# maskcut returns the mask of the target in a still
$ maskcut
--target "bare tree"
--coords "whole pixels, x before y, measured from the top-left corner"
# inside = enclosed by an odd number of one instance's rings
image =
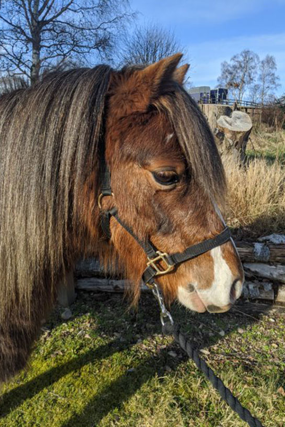
[[[278,102],[276,103],[282,107],[285,107],[285,93],[280,97],[278,98],[276,102]]]
[[[96,53],[103,57],[108,58],[117,39],[125,25],[134,17],[129,8],[129,0],[10,0],[2,1],[0,8],[0,70],[11,75],[19,74],[28,77],[33,85],[38,79],[42,70],[54,66],[55,62],[59,66],[66,62],[74,61],[86,63]]]
[[[120,62],[123,64],[142,64],[144,65],[159,61],[161,59],[179,52],[184,53],[185,49],[181,47],[175,38],[173,33],[167,30],[158,27],[154,25],[147,25],[149,26],[140,27],[136,29],[130,38],[126,41],[124,46],[123,46],[121,55],[119,55]]]
[[[243,50],[240,54],[236,54],[231,58],[230,62],[224,61],[221,65],[221,74],[218,80],[219,84],[228,88],[235,98],[236,100],[241,101],[246,91],[252,84],[255,81],[259,62],[259,58],[257,54],[249,50]]]
[[[261,88],[260,84],[256,83],[255,83],[250,87],[249,94],[249,98],[252,103],[258,103],[260,99],[260,92]]]
[[[274,93],[279,86],[280,86],[279,82],[280,78],[276,75],[277,67],[275,58],[271,55],[266,55],[266,57],[260,62],[258,79],[260,88],[259,95],[261,104],[265,104],[266,102],[270,102],[270,100],[274,99]]]

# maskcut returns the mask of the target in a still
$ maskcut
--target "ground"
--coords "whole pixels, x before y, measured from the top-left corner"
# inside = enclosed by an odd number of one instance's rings
[[[127,301],[123,300],[122,295],[96,295],[88,293],[80,293],[75,304],[71,308],[73,315],[67,322],[61,319],[62,308],[58,307],[44,326],[35,347],[28,368],[3,387],[0,402],[0,427],[48,426],[53,427],[183,427],[239,427],[246,425],[221,400],[210,384],[173,341],[171,337],[162,337],[160,327],[158,306],[151,295],[143,295],[137,312],[130,310]],[[183,325],[184,329],[201,350],[201,354],[217,374],[248,409],[267,427],[285,426],[285,312],[265,306],[263,313],[258,313],[244,303],[224,314],[194,314],[176,304],[171,308],[175,320]]]

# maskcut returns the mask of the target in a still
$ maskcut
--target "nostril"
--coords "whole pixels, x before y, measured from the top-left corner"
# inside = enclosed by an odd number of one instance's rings
[[[233,283],[231,287],[230,294],[230,303],[233,304],[239,297],[241,293],[242,283],[240,279],[241,278],[237,278]]]
[[[187,289],[189,293],[193,293],[195,291],[195,287],[191,284],[188,284],[187,287]]]

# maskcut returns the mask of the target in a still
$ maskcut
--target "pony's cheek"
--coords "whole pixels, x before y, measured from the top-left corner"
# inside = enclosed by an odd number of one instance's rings
[[[186,307],[192,310],[197,312],[202,313],[206,311],[206,308],[196,291],[194,290],[190,292],[184,287],[182,286],[178,286],[177,297],[179,302]]]

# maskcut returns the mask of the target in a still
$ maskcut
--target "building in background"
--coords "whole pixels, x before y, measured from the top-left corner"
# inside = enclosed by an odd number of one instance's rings
[[[198,87],[190,88],[188,92],[194,100],[198,103],[209,104],[209,103],[214,104],[227,104],[228,96],[228,89],[224,88],[220,88],[212,89],[208,86],[202,86]]]

